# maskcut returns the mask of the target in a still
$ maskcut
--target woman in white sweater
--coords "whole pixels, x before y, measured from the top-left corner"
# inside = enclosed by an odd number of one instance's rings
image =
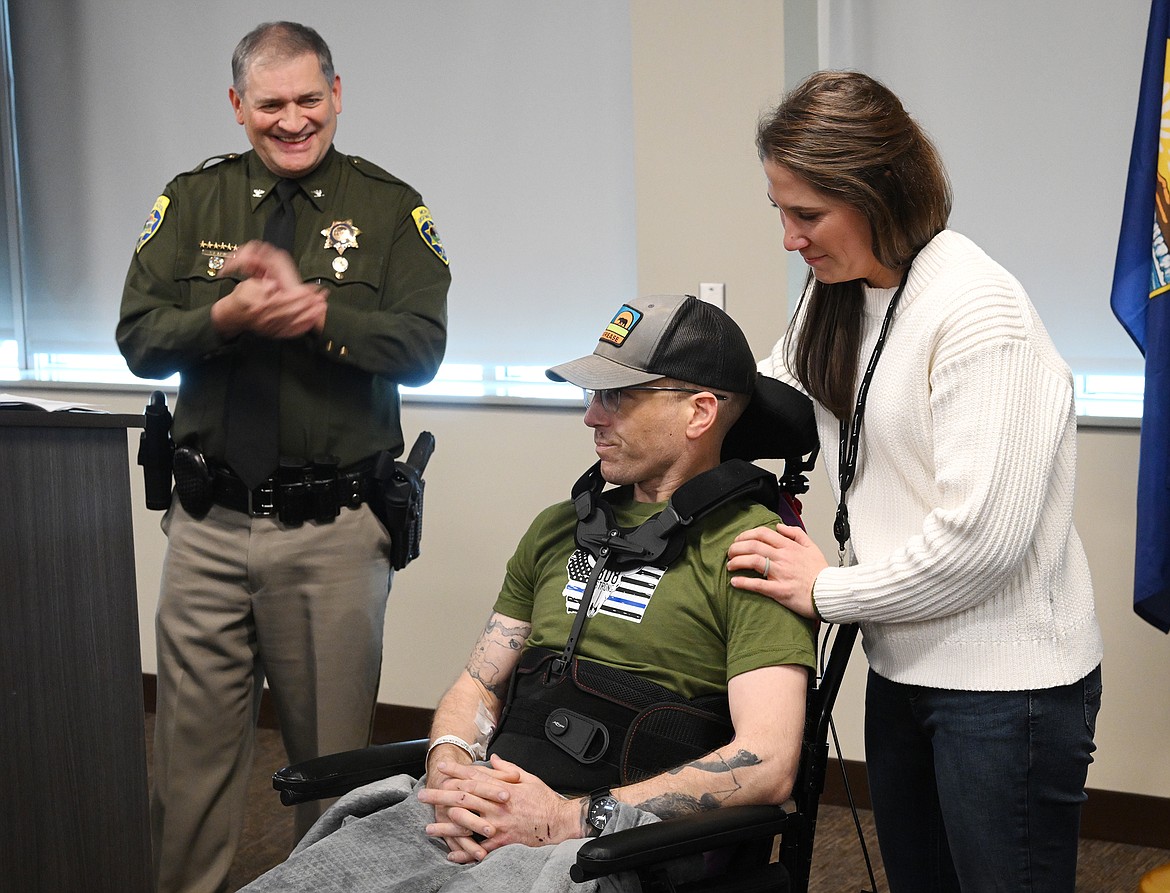
[[[793,91],[759,127],[757,138],[771,200],[780,212],[786,250],[799,252],[811,270],[806,291],[786,336],[759,368],[806,391],[815,403],[824,460],[838,499],[836,567],[798,528],[760,528],[743,534],[729,552],[729,569],[763,573],[732,579],[740,588],[773,598],[806,616],[861,624],[870,669],[866,701],[866,759],[880,847],[891,891],[1074,891],[1080,810],[1100,696],[1101,641],[1085,554],[1072,523],[1076,425],[1071,376],[1020,284],[967,238],[945,228],[951,205],[950,185],[933,145],[887,88],[861,73],[818,72]]]

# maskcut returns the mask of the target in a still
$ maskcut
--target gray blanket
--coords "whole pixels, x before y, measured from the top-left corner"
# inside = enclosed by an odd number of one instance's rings
[[[632,876],[621,875],[583,884],[572,883],[568,874],[582,840],[535,848],[513,844],[492,852],[483,862],[466,867],[447,862],[445,844],[427,837],[423,829],[433,818],[433,808],[419,802],[414,793],[423,784],[403,774],[363,787],[344,796],[327,811],[294,850],[289,859],[245,888],[250,893],[269,891],[341,891],[349,893],[519,893],[526,890],[551,893],[631,893],[640,887]],[[605,830],[606,834],[658,820],[654,815],[621,803]]]

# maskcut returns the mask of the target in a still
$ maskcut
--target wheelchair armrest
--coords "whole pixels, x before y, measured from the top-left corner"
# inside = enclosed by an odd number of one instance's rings
[[[284,767],[274,774],[272,780],[273,788],[280,792],[281,802],[287,806],[324,798],[339,796],[363,785],[399,774],[408,774],[418,778],[424,773],[428,739],[418,739],[410,741],[397,742],[327,755]]]
[[[570,869],[571,878],[578,883],[623,871],[640,869],[677,858],[782,833],[791,815],[781,806],[760,805],[728,807],[636,827],[587,841],[578,851],[576,862]]]

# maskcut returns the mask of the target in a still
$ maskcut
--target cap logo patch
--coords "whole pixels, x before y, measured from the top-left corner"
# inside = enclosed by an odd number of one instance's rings
[[[643,317],[643,313],[627,305],[623,305],[603,332],[599,340],[610,343],[617,347],[621,346]]]

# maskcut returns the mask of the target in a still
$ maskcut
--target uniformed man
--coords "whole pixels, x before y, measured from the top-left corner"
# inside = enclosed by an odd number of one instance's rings
[[[151,820],[158,891],[224,890],[241,829],[261,683],[267,677],[290,760],[300,760],[368,744],[380,669],[384,615],[391,575],[387,531],[369,507],[371,466],[381,451],[402,452],[398,384],[419,385],[433,378],[445,351],[448,260],[429,211],[416,191],[381,168],[332,147],[342,90],[328,47],[315,31],[297,23],[260,24],[235,49],[229,99],[253,151],[211,160],[167,184],[139,237],[126,281],[116,338],[132,372],[151,379],[182,373],[174,421],[176,498],[162,522],[168,541],[157,619],[158,671]],[[297,813],[298,837],[317,816],[312,806]]]

